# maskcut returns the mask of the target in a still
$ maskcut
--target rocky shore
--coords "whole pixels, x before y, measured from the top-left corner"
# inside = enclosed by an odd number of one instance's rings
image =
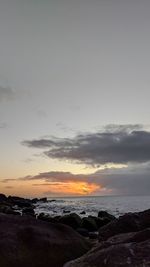
[[[3,194],[0,194],[0,267],[23,267],[27,266],[38,267],[87,267],[117,267],[121,266],[138,267],[146,267],[150,266],[150,258],[149,254],[150,244],[150,210],[134,213],[128,213],[117,218],[105,211],[99,211],[98,216],[86,216],[84,210],[81,217],[75,213],[69,213],[59,216],[51,217],[43,213],[36,215],[34,210],[35,206],[38,201],[47,202],[47,198],[37,199],[28,199],[12,196],[7,197]]]

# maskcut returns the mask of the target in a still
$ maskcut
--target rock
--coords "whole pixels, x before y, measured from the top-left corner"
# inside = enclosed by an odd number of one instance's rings
[[[96,232],[89,232],[89,239],[97,239],[98,237],[98,233]]]
[[[86,217],[82,218],[82,227],[86,229],[91,232],[93,231],[97,231],[98,229],[97,225],[95,221],[94,217],[90,216],[88,217]]]
[[[53,224],[41,221],[31,217],[32,216],[21,216],[8,215],[0,213],[0,267],[25,267],[29,266],[36,267],[46,267],[50,266],[55,267],[62,267],[64,263],[68,261],[76,258],[82,255],[89,250],[90,244],[82,237],[72,229],[70,227],[60,224]]]
[[[93,219],[95,222],[97,226],[97,230],[98,229],[101,227],[102,227],[110,222],[110,220],[106,218],[101,218],[93,216],[89,215],[91,216],[88,216],[88,217]]]
[[[146,211],[134,213],[128,213],[124,215],[119,217],[119,218],[114,220],[105,226],[99,229],[99,241],[106,240],[110,237],[121,233],[136,232],[144,229],[150,227],[150,210],[146,210]]]
[[[13,205],[16,205],[21,208],[26,207],[32,207],[32,205],[31,200],[22,198],[20,197],[13,196],[9,196],[7,200],[9,200],[7,201]]]
[[[109,222],[115,219],[115,215],[114,217],[111,213],[110,215],[107,211],[102,211],[104,210],[98,212],[98,217],[103,219],[107,219],[106,218],[110,221]]]
[[[104,242],[102,242],[98,245],[97,245],[87,253],[81,257],[64,265],[64,267],[120,267],[142,267],[142,266],[146,267],[150,267],[150,256],[149,252],[150,244],[150,229],[146,229],[136,233],[131,233],[121,234],[113,237]]]
[[[85,237],[89,237],[89,233],[87,229],[83,228],[77,228],[76,231],[81,235]]]
[[[40,198],[39,201],[44,202],[44,203],[48,201],[46,197],[44,198]]]
[[[35,214],[34,209],[30,207],[25,207],[27,208],[23,208],[22,213],[23,214],[34,216]]]
[[[15,210],[10,206],[6,204],[0,203],[0,212],[7,214],[21,215],[19,214],[21,213]]]
[[[30,201],[34,204],[35,204],[40,200],[38,198],[34,198]]]
[[[0,194],[0,202],[7,201],[7,197],[3,194]]]
[[[63,210],[63,213],[70,213],[70,211],[68,210]]]
[[[54,217],[50,217],[49,215],[42,213],[40,213],[37,217],[37,219],[49,222],[53,223],[57,223],[59,221]]]
[[[87,212],[83,211],[79,213],[82,215],[87,214],[85,213]]]
[[[62,217],[59,218],[61,219],[58,219],[59,222],[63,224],[69,225],[70,226],[74,229],[80,228],[81,227],[81,223],[82,221],[80,217],[81,216],[79,216],[75,213],[70,213],[72,214],[62,216]]]
[[[91,251],[82,257],[78,259],[64,265],[64,267],[117,267],[140,267],[144,266],[145,267],[149,267],[150,265],[150,253],[149,255],[150,240],[147,240],[147,241],[139,243],[130,243],[114,245],[102,250]]]

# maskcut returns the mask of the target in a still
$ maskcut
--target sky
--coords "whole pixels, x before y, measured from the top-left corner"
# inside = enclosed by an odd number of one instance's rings
[[[150,0],[144,0],[45,0],[0,0],[0,117],[0,191],[8,195],[16,195],[28,197],[43,196],[53,196],[118,195],[144,195],[149,194],[150,184],[150,125],[149,119],[150,109],[149,101],[150,97],[150,55],[149,51],[150,43]]]

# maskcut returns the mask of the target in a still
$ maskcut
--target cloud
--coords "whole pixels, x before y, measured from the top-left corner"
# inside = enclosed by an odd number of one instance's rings
[[[59,195],[67,195],[69,191],[70,195],[73,195],[81,194],[100,195],[148,195],[150,188],[150,162],[140,164],[130,165],[121,169],[112,168],[110,169],[99,170],[93,173],[85,174],[74,174],[70,172],[58,172],[54,171],[46,172],[42,172],[34,176],[30,175],[21,178],[15,179],[6,179],[1,182],[15,182],[19,180],[21,182],[34,181],[33,186],[48,189],[43,192],[50,192]]]
[[[0,123],[0,129],[6,129],[7,128],[7,124],[5,122],[1,122],[3,123]]]
[[[74,138],[58,138],[54,137],[37,139],[24,141],[23,144],[29,147],[38,148],[44,149],[43,153],[50,158],[54,158],[68,160],[88,165],[98,166],[110,163],[117,164],[140,163],[146,162],[150,161],[150,132],[141,128],[141,125],[109,125],[105,127],[103,131],[99,131],[94,133],[84,133],[76,135]]]
[[[0,86],[0,102],[9,101],[14,99],[16,94],[14,90],[12,88],[8,87],[6,87]]]

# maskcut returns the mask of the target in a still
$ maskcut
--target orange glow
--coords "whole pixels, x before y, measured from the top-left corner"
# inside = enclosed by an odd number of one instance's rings
[[[59,182],[61,181],[55,182],[44,183],[35,180],[33,184],[33,181],[14,181],[13,183],[1,184],[2,186],[2,191],[7,195],[15,195],[27,197],[33,197],[37,196],[37,197],[45,195],[50,196],[48,197],[55,196],[63,196],[61,195],[68,196],[75,195],[79,196],[84,195],[90,195],[93,193],[102,189],[100,185],[95,184],[81,181],[69,181]],[[12,188],[10,187],[13,186]]]
[[[79,182],[66,182],[52,183],[49,185],[47,184],[45,192],[46,191],[51,191],[49,192],[57,194],[59,195],[60,193],[66,195],[87,195],[92,193],[101,188],[97,185],[93,183],[92,185],[90,182],[90,184],[86,182],[82,182],[78,181]],[[41,185],[41,188],[45,189],[45,185]]]

